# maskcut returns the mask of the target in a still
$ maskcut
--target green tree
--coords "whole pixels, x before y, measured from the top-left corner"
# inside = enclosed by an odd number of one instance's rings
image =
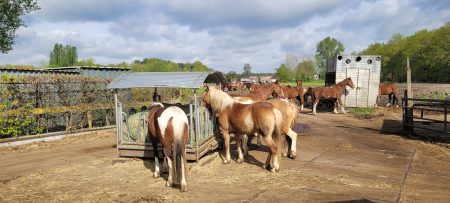
[[[295,79],[298,80],[309,81],[313,80],[315,72],[315,64],[313,60],[305,60],[298,64],[295,70]]]
[[[239,81],[239,79],[240,79],[238,74],[234,71],[231,71],[225,74],[225,76],[226,80],[230,82],[235,81]]]
[[[24,22],[20,17],[24,15],[36,10],[41,9],[37,5],[37,0],[1,0],[0,3],[0,52],[4,54],[11,50],[12,50],[12,45],[14,44],[14,40],[17,36],[16,32],[21,26],[25,26]]]
[[[75,65],[77,62],[78,55],[77,54],[77,50],[75,46],[68,45],[64,46],[61,44],[58,44],[58,43],[54,45],[53,51],[50,52],[49,66],[52,67],[65,67]]]
[[[324,39],[317,43],[316,48],[316,54],[315,56],[318,67],[319,78],[323,78],[325,76],[326,70],[326,60],[327,60],[332,57],[343,53],[345,49],[344,45],[339,40],[329,37],[324,38]]]
[[[293,75],[289,69],[285,64],[281,64],[279,68],[276,71],[275,76],[279,82],[292,82],[293,78]]]
[[[247,78],[252,74],[251,72],[252,66],[251,68],[250,64],[244,64],[243,70],[242,77]]]
[[[81,60],[76,63],[75,65],[82,66],[98,66],[98,64],[96,64],[94,59],[93,58],[89,58],[87,59]]]

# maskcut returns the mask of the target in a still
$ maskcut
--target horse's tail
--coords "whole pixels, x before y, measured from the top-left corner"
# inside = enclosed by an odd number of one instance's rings
[[[173,145],[172,150],[173,156],[172,154],[173,160],[173,180],[175,184],[180,184],[181,180],[182,166],[185,162],[185,146],[187,141],[188,131],[187,116],[183,115],[186,117],[173,117],[172,123],[173,131]]]
[[[282,137],[282,119],[283,119],[281,111],[274,107],[273,112],[274,110],[275,118],[275,124],[273,134],[273,139],[277,148],[277,154],[281,155],[280,154],[282,150],[281,149],[281,141],[280,141]]]

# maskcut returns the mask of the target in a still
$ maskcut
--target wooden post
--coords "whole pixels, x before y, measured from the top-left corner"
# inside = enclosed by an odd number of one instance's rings
[[[412,100],[413,96],[412,86],[411,75],[411,70],[409,60],[409,56],[407,59],[407,68],[406,66],[407,70],[407,98],[411,98]],[[413,101],[408,101],[408,107],[412,107],[413,105]]]
[[[88,128],[92,128],[92,111],[87,111],[87,116],[88,124]]]

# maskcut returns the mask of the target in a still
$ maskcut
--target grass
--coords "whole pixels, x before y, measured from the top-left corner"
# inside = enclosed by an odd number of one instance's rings
[[[315,86],[323,86],[325,85],[325,81],[323,80],[314,80],[312,81],[304,82],[303,85],[304,87]],[[286,86],[289,85],[294,86],[298,85],[294,82],[289,82],[291,83],[281,83],[282,85]]]
[[[353,108],[350,108],[350,113],[357,118],[362,119],[373,119],[375,116],[375,110],[374,108],[364,107],[357,107]]]

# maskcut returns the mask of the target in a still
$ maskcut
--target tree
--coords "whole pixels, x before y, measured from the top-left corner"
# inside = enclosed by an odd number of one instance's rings
[[[291,71],[287,68],[285,64],[281,64],[279,68],[276,70],[275,77],[276,77],[278,81],[283,82],[291,82],[293,78],[292,75]]]
[[[242,77],[247,78],[252,74],[251,72],[252,66],[251,68],[250,64],[244,64],[243,70]]]
[[[7,0],[2,0],[0,3],[0,52],[5,54],[12,49],[12,45],[14,44],[14,40],[17,36],[16,32],[21,26],[25,26],[24,21],[20,17],[33,11],[40,9],[37,5],[37,0],[13,0],[15,1]]]
[[[315,56],[318,67],[319,75],[322,79],[325,75],[326,71],[326,60],[332,57],[343,53],[345,49],[343,44],[339,40],[329,37],[324,38],[324,39],[317,43],[316,48],[316,54]]]
[[[52,67],[65,67],[75,65],[77,62],[78,55],[77,54],[77,50],[75,46],[68,45],[64,46],[61,44],[58,44],[58,43],[54,45],[53,51],[50,52],[49,66]]]
[[[226,80],[230,82],[234,81],[238,81],[239,80],[239,76],[235,71],[231,71],[225,74],[225,76]]]
[[[310,81],[314,78],[315,70],[315,64],[313,60],[305,60],[300,63],[297,66],[295,70],[295,79],[297,80]]]
[[[94,59],[93,58],[89,58],[87,59],[81,60],[76,63],[76,65],[81,66],[98,66],[98,64],[96,64]]]

